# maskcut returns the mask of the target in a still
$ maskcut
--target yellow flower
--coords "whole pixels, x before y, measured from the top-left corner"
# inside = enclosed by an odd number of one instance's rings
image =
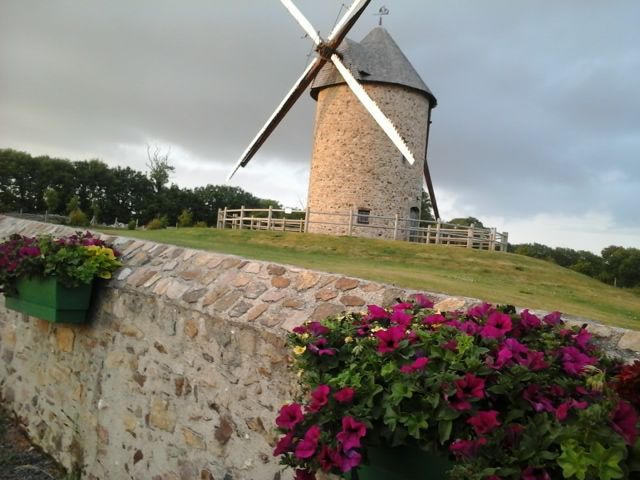
[[[382,330],[386,330],[382,327],[380,326],[376,326],[372,328],[371,331],[372,332],[374,333]]]
[[[348,337],[345,337],[344,341],[345,343],[349,343],[353,342],[353,338],[350,336],[346,336]]]
[[[307,333],[305,333],[299,336],[303,339],[305,339],[309,338],[309,334]]]
[[[296,355],[302,355],[306,350],[306,346],[297,346],[293,348],[293,353]]]

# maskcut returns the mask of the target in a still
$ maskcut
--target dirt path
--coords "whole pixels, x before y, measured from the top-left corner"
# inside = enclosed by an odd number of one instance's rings
[[[0,403],[0,480],[67,480],[73,478],[66,475],[64,470],[49,457],[31,444],[26,436],[18,426],[13,414],[9,412]]]

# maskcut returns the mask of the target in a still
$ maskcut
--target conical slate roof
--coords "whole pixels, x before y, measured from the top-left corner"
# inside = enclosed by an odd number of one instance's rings
[[[344,62],[356,79],[364,83],[375,82],[401,85],[415,89],[425,94],[428,98],[432,107],[436,107],[437,101],[435,97],[387,31],[382,27],[376,27],[359,43],[349,39],[345,39],[337,50],[343,57]],[[311,87],[311,95],[316,100],[320,89],[346,82],[332,64],[328,62],[316,77]]]

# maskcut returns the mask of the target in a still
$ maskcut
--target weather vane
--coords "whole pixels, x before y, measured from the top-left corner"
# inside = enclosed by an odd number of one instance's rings
[[[383,5],[379,10],[377,14],[373,14],[376,16],[378,16],[380,17],[379,21],[379,25],[382,26],[382,17],[390,14],[388,7],[387,9],[386,6]]]

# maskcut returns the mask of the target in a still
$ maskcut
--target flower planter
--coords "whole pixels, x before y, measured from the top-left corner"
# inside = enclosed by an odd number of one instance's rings
[[[82,284],[78,287],[70,288],[64,286],[57,281],[56,277],[38,278],[29,278],[23,277],[18,280],[16,287],[18,292],[16,296],[6,296],[5,301],[6,308],[55,323],[85,323],[90,303],[92,290],[92,284]]]
[[[372,447],[367,448],[369,460],[369,465],[362,464],[357,471],[346,477],[352,480],[413,480],[417,479],[434,480],[446,480],[448,471],[453,465],[446,457],[427,452],[413,446],[403,446],[394,448]]]

